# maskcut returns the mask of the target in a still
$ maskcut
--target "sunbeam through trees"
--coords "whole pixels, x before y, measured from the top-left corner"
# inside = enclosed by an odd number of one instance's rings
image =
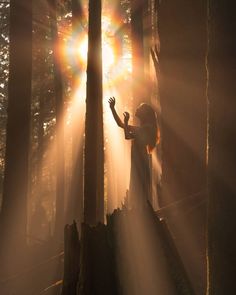
[[[0,295],[158,295],[235,295],[236,240],[234,236],[236,229],[234,214],[236,208],[235,97],[236,25],[233,0],[172,1],[166,0],[1,0],[0,5]]]

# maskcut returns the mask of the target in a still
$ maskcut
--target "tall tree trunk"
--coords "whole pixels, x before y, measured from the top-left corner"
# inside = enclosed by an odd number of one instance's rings
[[[83,142],[83,138],[80,133],[81,126],[82,122],[82,118],[77,115],[74,119],[73,123],[74,131],[72,135],[72,171],[71,190],[69,195],[67,213],[67,222],[70,223],[74,221],[72,220],[77,220],[79,224],[83,221]],[[83,12],[81,2],[80,0],[72,0],[72,26],[73,34],[78,34],[78,39],[80,36],[79,29],[83,20]],[[81,73],[79,68],[73,75],[72,88],[72,93],[76,92],[77,82],[79,76]]]
[[[131,0],[131,30],[132,52],[132,69],[133,91],[133,97],[134,101],[133,105],[135,109],[139,104],[145,100],[144,70],[144,46],[143,35],[144,37],[143,28],[143,24],[144,4],[144,0]]]
[[[85,152],[84,197],[84,221],[88,224],[94,224],[99,221],[104,222],[104,169],[103,134],[103,121],[102,100],[103,96],[102,91],[102,66],[101,43],[101,0],[89,0],[89,28],[88,37],[89,41],[88,46],[87,84],[86,114],[85,131]]]
[[[10,7],[10,60],[9,71],[8,94],[8,111],[7,128],[5,173],[4,177],[3,192],[3,198],[1,218],[3,233],[0,240],[4,239],[9,243],[17,243],[19,247],[25,244],[26,240],[27,214],[27,202],[28,170],[29,146],[30,139],[31,89],[32,67],[32,1],[24,0],[12,0]],[[8,244],[8,246],[15,246],[15,244]]]
[[[48,7],[45,4],[37,6],[38,13],[40,13],[40,20],[45,26],[40,25],[36,25],[35,30],[35,41],[37,41],[38,48],[39,52],[39,78],[39,105],[38,132],[38,137],[37,156],[36,154],[37,160],[37,172],[36,176],[37,196],[38,200],[37,201],[41,202],[42,198],[43,190],[43,157],[45,149],[44,127],[46,111],[46,103],[47,89],[45,89],[45,80],[47,77],[46,72],[47,74],[47,66],[46,62],[47,58],[47,53],[45,49],[46,38],[47,34],[47,27],[46,27],[48,11]]]
[[[64,208],[65,186],[65,174],[64,151],[64,118],[63,84],[62,76],[59,59],[58,37],[57,16],[57,0],[49,0],[50,5],[51,7],[50,11],[51,23],[51,29],[53,48],[53,60],[54,82],[54,86],[56,106],[56,151],[57,149],[56,156],[56,208],[55,225],[55,229],[54,233],[56,238],[60,238],[63,234],[64,214]]]
[[[38,139],[37,158],[37,193],[38,201],[41,200],[43,191],[43,185],[42,181],[43,177],[43,157],[45,144],[44,141],[44,132],[45,112],[45,99],[44,97],[45,93],[43,85],[42,84],[40,88],[39,105],[39,112]],[[44,73],[41,75],[45,77]]]
[[[76,25],[79,23],[81,23],[83,16],[83,11],[82,7],[81,0],[71,0],[72,10],[72,29],[74,30],[76,29]]]
[[[208,164],[209,168],[208,181],[209,196],[208,221],[208,295],[232,294],[236,294],[235,274],[236,260],[236,239],[235,235],[236,229],[236,220],[235,216],[236,204],[236,140],[236,98],[235,100],[236,86],[235,80],[236,74],[236,38],[235,33],[236,29],[235,8],[235,1],[229,0],[209,0],[208,3],[208,33],[209,48],[208,53],[208,70],[209,74],[208,95],[208,101],[209,105],[208,114],[209,123],[208,146]]]
[[[144,10],[143,21],[143,25],[144,57],[144,62],[145,82],[148,89],[147,93],[147,97],[150,99],[153,93],[150,90],[153,88],[155,88],[155,95],[156,93],[156,87],[151,86],[152,80],[151,82],[150,64],[152,64],[150,51],[158,42],[157,17],[157,13],[155,5],[155,0],[148,0],[144,2],[143,6]]]
[[[206,81],[205,67],[206,35],[206,1],[199,1],[191,2],[187,0],[173,1],[166,0],[161,2],[159,9],[159,27],[161,48],[160,59],[161,80],[160,85],[162,128],[162,190],[163,196],[160,202],[161,206],[169,204],[174,200],[183,198],[205,189],[206,185],[206,150],[207,110],[205,95]]]

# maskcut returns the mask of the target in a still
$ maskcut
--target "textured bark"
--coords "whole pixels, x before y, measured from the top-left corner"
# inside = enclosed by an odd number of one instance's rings
[[[61,237],[63,233],[64,217],[64,208],[65,186],[65,174],[64,151],[64,125],[63,114],[64,108],[63,93],[63,83],[62,76],[59,59],[58,42],[57,14],[57,0],[49,0],[50,7],[51,27],[52,40],[53,50],[53,60],[54,82],[54,87],[56,110],[56,208],[55,225],[55,229],[54,233],[56,238]]]
[[[10,57],[8,89],[8,109],[6,151],[5,159],[6,159],[3,189],[3,199],[1,216],[2,228],[4,233],[3,237],[7,242],[16,243],[19,247],[25,243],[26,239],[27,213],[27,197],[28,175],[29,142],[30,138],[30,118],[32,63],[32,2],[25,0],[12,0],[10,8],[10,49],[9,53]],[[8,246],[14,246],[9,244]]]
[[[88,39],[89,37],[88,52],[87,79],[86,119],[85,126],[85,156],[84,189],[84,221],[88,224],[94,224],[99,221],[103,222],[104,218],[104,165],[103,142],[103,122],[102,99],[102,67],[101,44],[101,0],[89,0],[89,24]]]
[[[205,52],[206,52],[206,0],[192,2],[187,0],[175,1],[165,0],[160,3],[158,20],[161,47],[160,60],[160,69],[161,73],[160,84],[162,127],[162,154],[163,166],[162,185],[163,198],[159,201],[162,206],[168,204],[174,200],[182,198],[206,188],[206,154],[207,108],[205,91],[206,87]]]
[[[64,274],[62,291],[62,295],[76,295],[77,285],[79,277],[80,255],[80,244],[79,237],[75,221],[72,225],[66,225],[64,231]]]
[[[210,0],[208,9],[209,13],[208,19],[209,29],[208,35],[209,45],[208,59],[209,81],[208,91],[209,107],[209,112],[208,163],[209,167],[208,182],[209,195],[208,218],[208,295],[232,294],[236,293],[235,277],[236,255],[236,240],[235,236],[236,226],[235,209],[236,211],[236,165],[235,167],[236,159],[236,102],[235,98],[236,88],[235,78],[236,74],[236,39],[235,35],[236,23],[234,5],[235,7],[235,1]]]

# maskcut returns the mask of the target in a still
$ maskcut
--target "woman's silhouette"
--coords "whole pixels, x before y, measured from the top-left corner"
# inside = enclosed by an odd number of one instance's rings
[[[117,113],[115,109],[115,98],[111,97],[109,100],[110,107],[114,118],[118,126],[124,129],[125,139],[132,139],[131,152],[131,169],[130,180],[129,195],[130,201],[132,206],[138,207],[142,207],[151,196],[151,181],[150,158],[150,154],[152,150],[155,146],[157,141],[157,125],[156,114],[152,107],[147,104],[143,103],[136,109],[135,116],[140,120],[140,126],[132,126],[128,124],[130,116],[128,112],[124,112],[124,120],[122,121]]]

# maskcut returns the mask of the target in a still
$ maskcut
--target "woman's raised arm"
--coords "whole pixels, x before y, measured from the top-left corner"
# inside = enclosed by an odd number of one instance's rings
[[[114,118],[116,122],[119,127],[124,128],[124,124],[117,113],[115,109],[115,97],[110,97],[110,99],[108,100],[110,107],[111,110]]]

